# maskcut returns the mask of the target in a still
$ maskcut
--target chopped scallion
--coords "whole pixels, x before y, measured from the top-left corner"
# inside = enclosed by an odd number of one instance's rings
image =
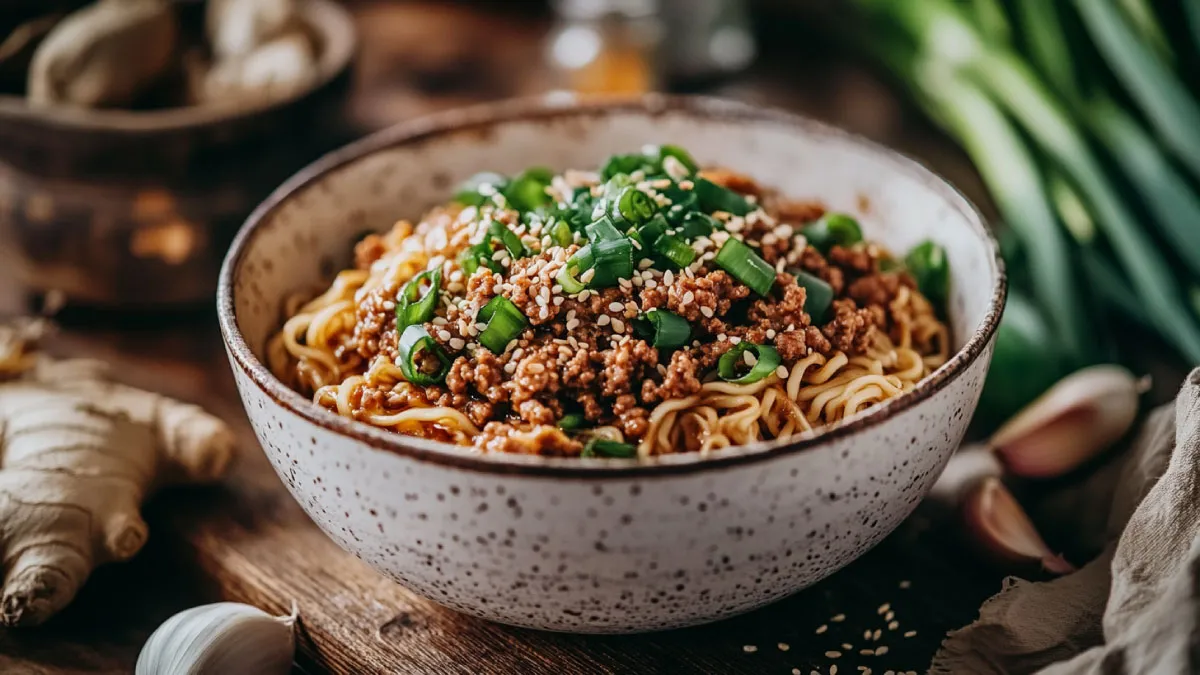
[[[582,413],[568,413],[558,421],[557,426],[564,431],[573,431],[579,429],[585,425],[586,419]]]
[[[430,320],[434,315],[440,290],[442,278],[442,270],[439,266],[433,270],[428,270],[417,275],[404,285],[397,296],[396,312],[397,330],[402,330],[411,325],[422,324]],[[428,289],[422,295],[422,286],[423,282],[428,282]]]
[[[774,268],[760,257],[745,243],[732,237],[722,246],[715,259],[716,264],[761,296],[766,296],[774,284],[776,276]]]
[[[748,201],[741,195],[734,191],[718,185],[704,178],[696,178],[694,182],[693,190],[698,200],[700,207],[707,213],[722,211],[743,217],[753,209]]]
[[[398,344],[401,371],[407,381],[422,386],[428,386],[443,382],[453,362],[441,347],[428,333],[422,325],[409,325],[401,334]]]
[[[921,292],[937,307],[944,307],[949,287],[949,268],[944,249],[936,243],[927,240],[913,248],[905,257],[905,266],[916,282]]]
[[[685,319],[667,310],[653,309],[648,311],[634,323],[635,330],[646,338],[651,345],[657,348],[676,348],[686,344],[690,336],[690,326]]]
[[[802,270],[794,269],[788,271],[796,277],[796,283],[804,288],[806,292],[806,298],[804,306],[804,310],[811,318],[814,323],[823,323],[832,301],[834,295],[832,287],[825,281]]]
[[[622,221],[635,226],[647,221],[655,214],[656,208],[652,199],[645,193],[633,186],[629,186],[624,188],[612,202],[611,215],[614,220]]]
[[[497,355],[502,354],[509,342],[516,338],[526,326],[528,322],[526,318],[516,306],[507,298],[503,296],[496,296],[480,309],[477,316],[478,322],[485,323],[486,327],[479,335],[479,343]]]
[[[856,219],[843,213],[828,213],[805,227],[802,231],[808,243],[823,253],[828,252],[834,245],[845,246],[850,246],[863,240],[862,231]]]
[[[696,252],[688,243],[676,236],[663,234],[654,242],[653,250],[680,268],[686,267],[692,263],[696,256]]]
[[[783,362],[776,348],[764,345],[757,345],[743,340],[721,356],[718,362],[718,374],[721,379],[734,384],[749,384],[757,382],[774,373],[778,366]],[[745,354],[750,353],[753,358],[747,361]],[[740,374],[745,367],[749,368],[748,372]]]
[[[587,442],[580,455],[582,457],[633,458],[637,456],[637,447],[634,445],[605,439],[593,438]]]

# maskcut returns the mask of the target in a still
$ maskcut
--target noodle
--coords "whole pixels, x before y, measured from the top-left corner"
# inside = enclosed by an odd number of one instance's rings
[[[475,207],[449,207],[435,211],[415,227],[403,221],[376,242],[383,252],[362,267],[340,272],[329,287],[310,301],[300,294],[285,301],[286,320],[267,345],[266,359],[272,371],[289,386],[310,394],[315,404],[352,419],[405,434],[470,445],[488,421],[472,414],[469,401],[440,389],[410,383],[398,362],[395,347],[383,345],[378,324],[393,315],[400,287],[426,270],[440,270],[446,280],[432,331],[447,324],[442,311],[450,306],[449,293],[462,295],[474,280],[454,260],[469,246],[478,245],[482,236]],[[851,353],[833,348],[825,353],[814,350],[752,383],[741,384],[720,380],[710,371],[693,394],[657,401],[642,420],[643,428],[630,439],[641,458],[684,451],[706,453],[722,448],[809,433],[905,393],[949,358],[950,332],[928,299],[909,285],[898,285],[886,306],[890,328],[873,331],[866,346]],[[630,427],[607,421],[588,430],[589,437],[623,444]],[[513,432],[532,444],[554,426],[516,423]],[[470,319],[455,326],[455,335],[474,336],[481,327]],[[524,224],[513,229],[528,241]]]

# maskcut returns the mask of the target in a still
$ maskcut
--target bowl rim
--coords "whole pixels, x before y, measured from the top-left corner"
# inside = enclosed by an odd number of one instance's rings
[[[0,95],[0,119],[29,122],[54,130],[69,132],[102,132],[116,134],[138,134],[183,131],[251,117],[294,104],[321,90],[348,70],[359,47],[358,33],[349,11],[332,0],[303,0],[300,4],[302,14],[309,19],[308,25],[327,43],[318,60],[315,77],[305,86],[280,97],[268,97],[243,106],[235,103],[183,106],[151,110],[83,109],[67,106],[36,107],[29,105],[24,96]]]
[[[513,99],[441,112],[391,126],[325,155],[290,178],[253,211],[234,239],[220,271],[217,295],[217,311],[221,332],[233,368],[240,369],[257,388],[285,410],[329,431],[386,452],[417,460],[485,473],[581,478],[666,476],[759,462],[820,447],[874,427],[931,397],[983,355],[999,324],[1007,293],[1006,273],[999,246],[978,208],[950,183],[910,157],[845,130],[794,113],[711,97],[650,94],[633,96],[547,96]],[[614,112],[641,112],[652,116],[677,113],[706,118],[790,126],[805,134],[833,137],[868,151],[901,172],[926,184],[964,217],[976,236],[991,248],[994,267],[991,276],[992,291],[985,317],[961,349],[909,392],[814,433],[720,449],[703,456],[696,453],[680,453],[641,459],[588,459],[478,452],[461,446],[401,435],[340,416],[319,406],[278,380],[253,353],[237,325],[233,282],[240,276],[243,258],[260,228],[282,204],[332,171],[383,150],[465,130],[480,130],[515,121],[603,115]]]

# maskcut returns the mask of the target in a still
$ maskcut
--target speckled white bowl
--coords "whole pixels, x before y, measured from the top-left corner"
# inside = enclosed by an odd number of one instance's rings
[[[947,183],[907,158],[851,135],[795,116],[726,102],[657,96],[634,100],[572,103],[519,101],[447,113],[392,128],[324,157],[284,185],[250,217],[230,251],[221,274],[218,304],[221,327],[245,407],[271,463],[308,514],[335,541],[382,573],[441,604],[488,619],[543,629],[580,632],[627,632],[660,629],[712,621],[761,606],[822,580],[891,533],[925,495],[964,433],[982,387],[1005,294],[1003,265],[977,211]],[[910,394],[873,408],[812,438],[724,450],[703,458],[688,453],[651,460],[576,460],[477,454],[462,448],[408,438],[337,417],[279,383],[263,365],[263,345],[281,323],[281,304],[288,292],[308,288],[349,262],[353,239],[365,229],[382,229],[446,200],[458,181],[479,170],[515,171],[535,163],[560,168],[594,166],[612,153],[663,141],[683,144],[702,162],[735,168],[792,196],[820,198],[832,208],[858,213],[869,236],[901,251],[927,237],[945,246],[953,270],[949,313],[958,353]]]

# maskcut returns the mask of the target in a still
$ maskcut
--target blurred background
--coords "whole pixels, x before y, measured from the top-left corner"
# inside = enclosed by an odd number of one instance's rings
[[[124,309],[207,307],[227,243],[250,210],[287,176],[324,152],[364,134],[438,110],[512,97],[561,93],[683,92],[726,97],[800,112],[878,140],[931,165],[982,206],[1001,234],[1014,288],[983,410],[1000,420],[1064,373],[1087,363],[1120,360],[1163,373],[1164,391],[1173,391],[1183,364],[1200,361],[1200,106],[1198,99],[1200,9],[1190,0],[659,0],[7,0],[0,15],[0,277],[10,299],[61,291],[71,304]]]

